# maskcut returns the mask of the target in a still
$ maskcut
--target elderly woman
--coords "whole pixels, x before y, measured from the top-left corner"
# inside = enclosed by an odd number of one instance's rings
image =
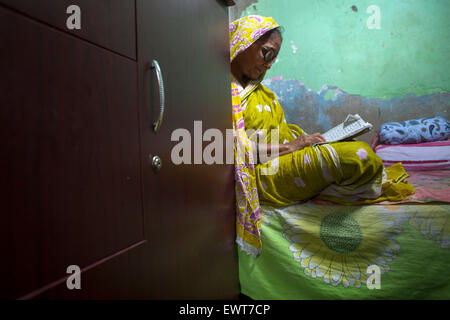
[[[320,133],[308,134],[296,125],[286,123],[283,111],[274,93],[261,84],[266,72],[273,64],[280,50],[282,39],[279,25],[271,18],[253,15],[241,18],[230,24],[230,40],[233,112],[233,120],[235,135],[236,194],[238,213],[237,225],[238,243],[249,253],[257,254],[261,247],[260,232],[259,203],[277,206],[283,206],[312,198],[320,199],[348,205],[370,203],[386,200],[400,200],[415,191],[411,185],[402,181],[407,175],[400,164],[386,171],[381,160],[365,142],[354,141],[315,145],[326,141]],[[273,153],[278,150],[278,154],[267,158],[261,155]]]

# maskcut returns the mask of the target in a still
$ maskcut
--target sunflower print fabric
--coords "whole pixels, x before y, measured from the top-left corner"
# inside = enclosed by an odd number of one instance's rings
[[[302,214],[298,214],[293,210],[287,210],[281,214],[285,220],[283,227],[284,231],[283,235],[291,244],[289,248],[294,258],[303,268],[305,274],[313,278],[322,278],[325,283],[337,286],[341,284],[345,287],[353,286],[358,288],[367,281],[366,271],[369,266],[376,265],[380,268],[382,275],[389,270],[389,264],[396,256],[400,248],[396,238],[400,230],[399,225],[405,217],[393,215],[388,212],[382,212],[366,210],[354,210],[323,210],[319,212],[308,210]]]
[[[239,252],[239,275],[242,293],[254,299],[450,299],[450,204],[418,204],[356,206],[322,205],[309,201],[305,203],[283,207],[262,206],[262,237],[265,248],[256,262]],[[378,270],[379,288],[371,287],[374,271]]]

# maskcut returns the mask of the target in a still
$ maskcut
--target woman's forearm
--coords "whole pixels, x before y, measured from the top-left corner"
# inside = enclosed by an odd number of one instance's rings
[[[268,161],[273,158],[285,155],[290,153],[294,151],[289,143],[285,144],[258,144],[258,148],[260,163],[264,163]]]
[[[304,148],[314,143],[319,142],[327,142],[320,133],[315,133],[310,135],[304,134],[298,137],[294,140],[288,143],[284,144],[258,144],[256,147],[257,153],[257,157],[259,163],[264,163],[276,157],[282,156]]]

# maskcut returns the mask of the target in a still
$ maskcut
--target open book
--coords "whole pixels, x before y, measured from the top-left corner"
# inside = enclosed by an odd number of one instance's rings
[[[373,126],[369,123],[365,121],[357,114],[353,115],[349,114],[343,123],[342,123],[322,134],[322,136],[326,139],[327,143],[344,140],[351,139],[363,134],[371,130]],[[322,144],[324,143],[316,143],[313,145]]]

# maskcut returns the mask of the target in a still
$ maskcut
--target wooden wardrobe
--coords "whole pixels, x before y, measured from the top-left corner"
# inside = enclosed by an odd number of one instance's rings
[[[2,280],[1,299],[232,299],[238,297],[238,270],[235,240],[234,174],[232,164],[175,164],[171,159],[172,148],[179,142],[170,140],[175,129],[184,128],[192,134],[192,163],[194,154],[194,121],[201,121],[202,132],[214,127],[223,132],[232,128],[231,111],[228,27],[228,9],[222,0],[0,0],[0,102],[2,150],[0,159],[2,207],[1,240],[3,247],[1,270]],[[66,268],[79,265],[81,289],[67,287],[67,278],[72,275]],[[159,130],[155,131],[155,123],[159,120],[162,98],[165,108]],[[164,96],[159,95],[161,85],[164,89]],[[158,78],[158,65],[163,79]],[[204,141],[203,148],[211,142]]]

